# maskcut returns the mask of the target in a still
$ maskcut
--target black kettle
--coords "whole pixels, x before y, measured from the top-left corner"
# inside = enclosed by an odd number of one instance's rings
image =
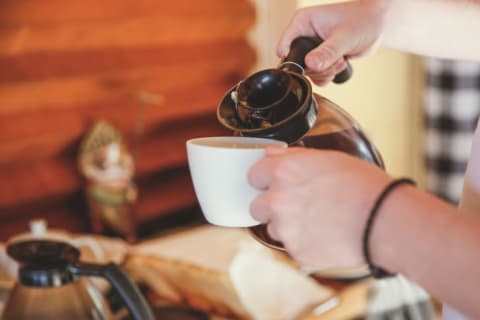
[[[113,315],[98,291],[87,281],[82,276],[102,277],[108,280],[127,308],[133,320],[155,320],[153,314],[146,301],[136,286],[122,270],[114,263],[102,265],[98,264],[87,264],[79,261],[80,251],[76,248],[67,243],[47,240],[24,240],[9,244],[7,248],[7,254],[19,263],[18,279],[8,299],[2,316],[4,320],[41,319],[66,319],[70,320],[79,319],[113,319]]]
[[[322,40],[318,38],[304,37],[298,37],[292,41],[288,56],[280,64],[278,68],[262,70],[241,81],[227,92],[222,99],[217,109],[217,117],[222,125],[233,131],[235,135],[276,139],[287,142],[290,146],[299,146],[322,149],[332,149],[342,151],[384,168],[384,164],[381,156],[375,147],[366,136],[358,124],[348,113],[328,99],[313,92],[310,82],[304,75],[305,64],[304,60],[307,53],[321,44]],[[282,249],[281,245],[269,237],[265,227],[261,225],[251,229],[256,237],[265,244],[276,249]],[[347,68],[335,76],[334,83],[342,83],[348,80],[352,74],[352,69],[349,63]]]

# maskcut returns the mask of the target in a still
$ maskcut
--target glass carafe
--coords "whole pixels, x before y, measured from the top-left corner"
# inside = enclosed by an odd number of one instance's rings
[[[217,111],[217,117],[221,124],[231,130],[236,135],[276,139],[287,142],[291,146],[300,146],[310,148],[339,150],[384,168],[383,160],[374,145],[370,142],[357,122],[346,112],[340,107],[326,98],[313,92],[310,82],[304,75],[305,64],[304,59],[306,54],[321,43],[321,39],[298,37],[292,43],[289,54],[277,69],[267,69],[255,73],[239,83],[228,91],[220,102]],[[283,250],[283,245],[270,238],[264,225],[259,225],[251,229],[255,237],[264,244],[276,249]],[[334,82],[341,83],[349,79],[352,73],[351,67],[350,66],[335,77]]]

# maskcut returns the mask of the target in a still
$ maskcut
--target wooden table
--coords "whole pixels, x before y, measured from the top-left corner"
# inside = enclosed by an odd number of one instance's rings
[[[370,279],[366,279],[355,282],[349,282],[326,280],[318,280],[321,284],[334,289],[337,294],[331,299],[325,303],[315,308],[308,314],[302,316],[301,320],[329,320],[333,319],[340,320],[362,319],[366,313],[367,309],[368,296],[372,282]],[[336,305],[330,308],[328,304],[333,298]]]
[[[231,293],[234,289],[228,275],[230,262],[237,252],[237,244],[232,246],[233,242],[254,241],[250,236],[242,231],[217,228],[207,226],[174,233],[153,239],[137,246],[131,254],[129,261],[130,270],[136,279],[153,285],[152,289],[158,290],[155,295],[160,298],[164,292],[163,288],[158,288],[158,283],[172,284],[171,290],[179,297],[177,303],[186,302],[185,297],[202,297],[203,305],[211,300],[206,288],[216,288],[223,292]],[[338,301],[332,309],[318,314],[314,308],[306,311],[298,320],[321,320],[325,319],[348,320],[361,318],[366,312],[370,280],[360,280],[355,282],[337,281],[322,279],[317,279],[320,284],[331,289],[335,294],[326,301],[332,302],[332,298]],[[222,296],[217,298],[215,305],[225,303]],[[185,274],[190,281],[185,286]],[[215,250],[211,251],[213,242]],[[208,310],[208,306],[204,310]]]

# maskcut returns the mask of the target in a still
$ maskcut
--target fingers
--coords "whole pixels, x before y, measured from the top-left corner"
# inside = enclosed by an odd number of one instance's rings
[[[281,242],[281,238],[277,231],[277,229],[274,224],[273,222],[267,225],[267,231],[270,237],[275,240]]]
[[[253,165],[249,171],[248,176],[248,180],[250,185],[260,190],[265,190],[271,187],[274,182],[276,185],[291,184],[295,178],[295,174],[292,169],[292,164],[291,159],[303,153],[308,152],[306,149],[300,148],[290,148],[268,147],[266,149],[266,157],[260,160]]]
[[[352,48],[352,43],[356,43],[351,38],[351,31],[350,33],[339,28],[334,29],[327,37],[321,36],[326,32],[327,26],[321,27],[318,22],[323,20],[319,18],[320,11],[315,11],[315,21],[318,23],[312,23],[312,11],[308,9],[301,9],[296,13],[280,40],[277,49],[277,54],[281,57],[287,56],[289,51],[291,42],[298,36],[308,36],[325,38],[322,44],[308,53],[305,59],[305,63],[312,79],[317,85],[324,85],[333,80],[334,76],[344,70],[347,66],[344,57],[349,55]]]
[[[288,152],[288,148],[275,147],[271,146],[266,148],[266,157],[260,160],[254,164],[248,173],[248,180],[250,185],[260,190],[265,190],[269,188],[274,178],[274,173],[278,164],[280,160],[279,157],[274,157],[284,154]]]
[[[305,58],[305,62],[308,69],[314,72],[325,72],[331,68],[338,67],[337,62],[342,60],[350,53],[352,40],[350,38],[348,34],[337,29],[330,35],[325,40],[320,46],[309,52]]]
[[[275,213],[276,208],[272,207],[273,201],[271,193],[265,193],[253,201],[250,206],[250,211],[253,218],[258,221],[262,223],[267,225],[267,231],[270,236],[274,239],[278,241],[281,239],[277,231],[277,227],[275,225],[276,222],[272,220],[273,216]]]
[[[251,186],[260,190],[264,190],[268,189],[271,185],[274,178],[274,172],[276,171],[277,163],[279,162],[279,158],[273,157],[267,157],[256,162],[249,171],[248,176],[248,181]]]
[[[311,17],[309,10],[301,9],[296,12],[294,16],[291,20],[288,26],[278,42],[277,51],[277,55],[280,57],[286,57],[288,54],[290,49],[290,45],[293,40],[294,39],[299,36],[316,36],[316,33],[312,26],[310,22]]]
[[[265,192],[256,198],[250,205],[250,212],[253,218],[262,223],[266,223],[270,222],[272,214],[273,214],[276,208],[274,207],[277,205],[273,198],[274,192]]]
[[[342,58],[341,58],[332,65],[332,66],[325,70],[320,72],[314,72],[308,69],[306,74],[307,74],[314,83],[321,86],[327,84],[333,80],[335,76],[341,72],[346,68],[347,68],[347,62]]]

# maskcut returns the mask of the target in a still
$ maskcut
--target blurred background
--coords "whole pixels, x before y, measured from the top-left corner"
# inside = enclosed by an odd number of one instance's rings
[[[215,0],[193,1],[123,0],[87,0],[76,2],[57,0],[1,0],[0,8],[0,240],[27,229],[29,220],[40,218],[47,220],[49,226],[76,232],[114,232],[133,240],[173,227],[202,222],[186,164],[185,141],[192,137],[230,134],[216,120],[216,107],[225,92],[252,71],[278,65],[275,49],[278,38],[296,8],[333,1]],[[456,72],[467,72],[470,76],[477,66],[470,64],[459,68],[452,62],[426,59],[381,48],[374,56],[353,60],[354,78],[344,85],[329,85],[315,90],[348,111],[362,126],[383,155],[388,172],[395,176],[411,176],[421,185],[455,202],[461,189],[462,174],[469,148],[469,141],[480,100],[469,90],[469,98],[459,101],[443,96],[454,94]],[[134,163],[134,174],[121,184],[122,195],[100,188],[82,169],[83,145],[97,145],[106,137],[121,137],[122,148],[107,151],[108,158],[126,152]],[[462,124],[460,155],[452,146],[455,139],[450,135],[456,126],[437,110],[449,110],[451,104],[462,115],[461,106],[467,107],[470,121]],[[447,89],[439,91],[446,82],[441,79],[447,73]],[[429,120],[428,110],[433,110],[433,121]],[[104,120],[102,130],[94,126]],[[448,127],[447,134],[437,131]]]

